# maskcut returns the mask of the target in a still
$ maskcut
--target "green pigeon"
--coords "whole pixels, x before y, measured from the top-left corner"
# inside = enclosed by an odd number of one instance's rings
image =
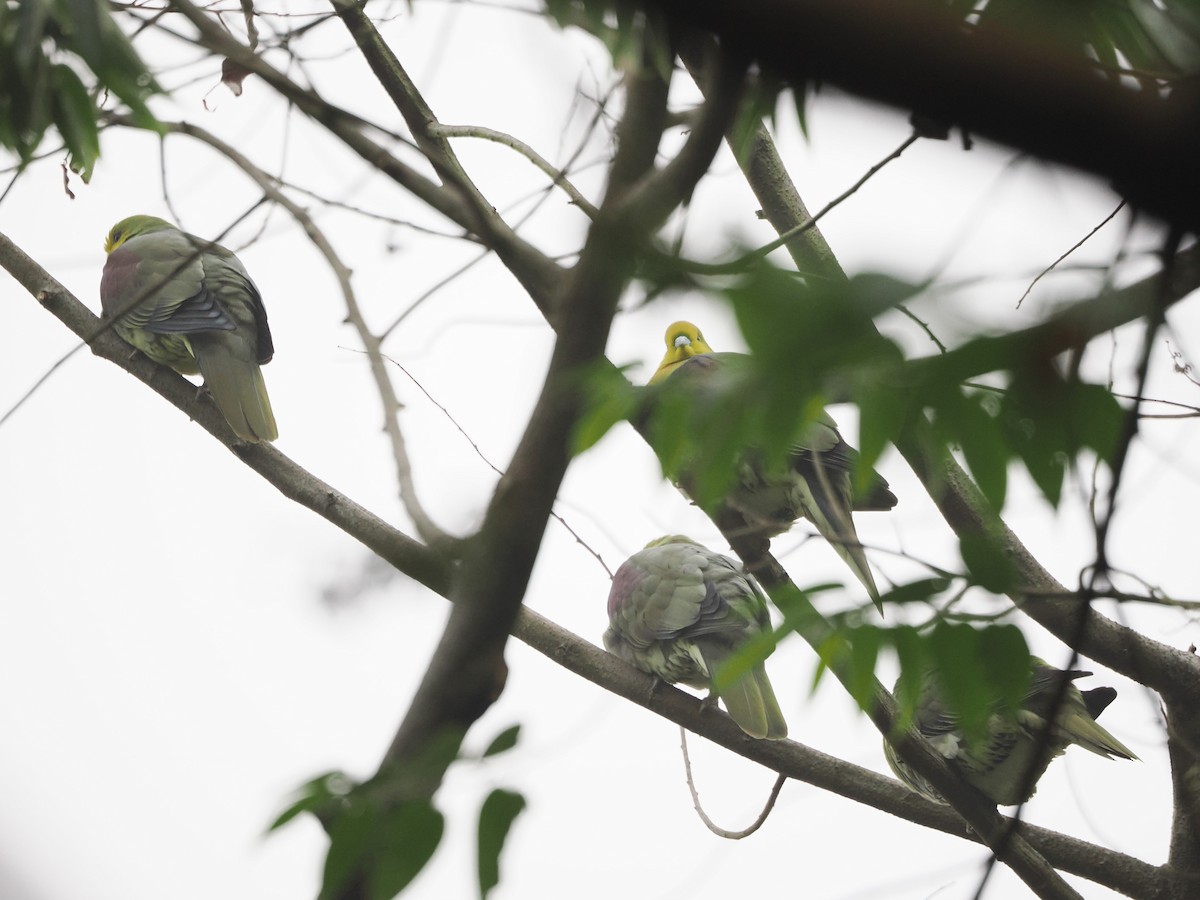
[[[932,671],[924,675],[915,709],[916,729],[967,781],[996,804],[1006,807],[1028,801],[1052,760],[1074,744],[1107,758],[1138,759],[1134,753],[1095,721],[1116,696],[1115,688],[1101,687],[1082,692],[1072,682],[1093,673],[1087,671],[1059,669],[1033,657],[1031,683],[1015,715],[996,710],[988,719],[984,737],[969,741],[959,729],[957,719],[946,703],[939,677]],[[886,760],[897,777],[918,793],[939,802],[945,802],[931,785],[899,758],[890,743],[883,741]],[[1053,703],[1065,680],[1065,690],[1044,751],[1039,744]]]
[[[228,249],[185,233],[163,219],[139,214],[118,222],[107,235],[104,247],[108,255],[102,275],[100,292],[104,317],[114,320],[113,328],[120,337],[152,359],[183,374],[202,374],[207,388],[239,439],[251,442],[276,440],[278,432],[260,366],[272,360],[273,344],[261,295],[242,264]]]
[[[660,537],[627,559],[615,573],[608,599],[609,626],[602,639],[607,650],[645,672],[669,682],[709,688],[717,696],[714,678],[720,668],[752,639],[771,630],[765,594],[736,562],[680,535]],[[718,693],[731,717],[750,737],[777,739],[785,738],[788,729],[761,659]]]
[[[886,511],[898,504],[885,479],[872,469],[865,489],[855,490],[853,477],[859,454],[843,440],[833,419],[822,410],[797,438],[785,471],[768,471],[751,446],[739,454],[733,485],[723,502],[740,512],[753,532],[767,539],[788,530],[797,519],[807,518],[849,566],[879,608],[880,595],[853,522],[852,511]],[[745,354],[713,351],[694,324],[681,320],[668,327],[665,336],[667,351],[649,382],[653,386],[669,379],[673,385],[685,386],[689,403],[703,403],[718,391],[719,379],[734,377],[750,360]],[[683,470],[676,479],[688,494],[691,473]]]

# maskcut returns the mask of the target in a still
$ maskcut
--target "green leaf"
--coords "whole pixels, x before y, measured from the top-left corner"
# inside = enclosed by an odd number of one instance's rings
[[[966,534],[960,537],[960,553],[972,581],[990,592],[1001,594],[1006,593],[1017,583],[1017,573],[1011,558],[999,545],[997,539],[978,535]]]
[[[930,665],[932,656],[928,648],[929,640],[911,626],[899,626],[890,630],[888,637],[897,654],[900,668],[900,672],[895,689],[895,697],[899,708],[900,720],[897,724],[901,728],[906,728],[911,724],[915,713],[916,704],[926,672]]]
[[[514,748],[518,740],[520,729],[520,724],[515,724],[501,731],[490,743],[482,755],[485,758],[505,752]]]
[[[373,850],[368,880],[369,900],[391,900],[408,886],[424,868],[435,852],[444,833],[445,823],[443,815],[428,802],[410,802],[379,814],[377,843]]]
[[[94,69],[103,63],[105,39],[100,0],[65,0],[66,13],[74,50]]]
[[[1073,447],[1088,446],[1105,462],[1111,463],[1125,425],[1127,413],[1109,390],[1099,385],[1075,383],[1066,404],[1067,428]]]
[[[99,136],[96,122],[97,110],[81,81],[71,68],[61,63],[52,67],[52,78],[54,89],[54,120],[70,153],[72,170],[78,172],[85,183],[90,180],[95,163],[100,153]]]
[[[1019,628],[1013,625],[1002,624],[990,626],[979,633],[979,649],[991,695],[1007,710],[1014,711],[1019,707],[1030,685],[1031,665],[1029,649],[1023,634]]]
[[[805,140],[810,140],[807,117],[807,108],[809,89],[809,82],[792,84],[792,93],[794,109],[801,132]]]
[[[855,473],[856,489],[865,489],[872,469],[888,444],[895,441],[915,412],[912,393],[896,389],[890,385],[875,382],[858,391],[855,398],[860,411],[859,429],[860,461]]]
[[[343,801],[355,786],[355,782],[341,771],[330,771],[308,781],[295,792],[295,801],[278,815],[268,828],[268,832],[277,830],[304,812],[309,812],[319,816],[323,813],[330,811],[335,805]]]
[[[486,798],[480,810],[478,828],[478,869],[481,900],[485,900],[489,893],[500,882],[499,858],[513,823],[526,806],[525,798],[521,794],[501,789],[495,789]]]
[[[369,864],[374,838],[378,829],[378,815],[374,808],[362,802],[357,802],[341,815],[335,818],[328,827],[330,842],[325,861],[319,900],[334,900]]]
[[[846,684],[848,691],[862,709],[869,710],[874,706],[875,667],[881,642],[881,629],[872,625],[864,625],[850,629],[847,635],[850,645],[850,653],[847,661]]]
[[[925,602],[944,591],[949,587],[950,579],[943,577],[932,577],[896,586],[881,595],[881,603],[887,605]]]
[[[993,415],[989,414],[980,392],[957,395],[957,403],[944,405],[938,409],[939,433],[960,446],[974,480],[994,510],[999,513],[1003,508],[1006,494],[1008,462],[1012,452],[1005,434]]]
[[[596,445],[614,425],[635,415],[641,405],[643,391],[630,384],[620,371],[614,370],[606,363],[584,376],[583,390],[585,407],[574,428],[571,443],[571,455],[578,455]]]
[[[713,685],[718,696],[754,667],[764,661],[775,649],[779,636],[774,631],[766,630],[753,635],[712,673]]]
[[[986,733],[986,724],[991,711],[991,698],[981,653],[981,643],[978,630],[968,625],[939,621],[933,630],[929,644],[945,697],[957,717],[968,740],[978,739]]]

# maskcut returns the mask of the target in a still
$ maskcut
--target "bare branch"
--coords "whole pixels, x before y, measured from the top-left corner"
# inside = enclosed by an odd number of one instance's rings
[[[480,233],[474,230],[481,226],[476,210],[468,205],[456,189],[438,185],[393,156],[387,149],[366,136],[361,120],[324,100],[313,90],[302,88],[238,42],[213,22],[209,15],[187,0],[172,3],[199,32],[199,43],[214,52],[228,57],[263,79],[304,113],[326,128],[366,162],[464,229],[474,232],[494,250],[539,307],[546,309],[561,280],[562,270],[533,246],[513,233],[495,216],[483,220],[489,229]]]
[[[1121,201],[1108,215],[1084,236],[1039,273],[1033,279],[1017,302],[1016,308],[1020,308],[1023,302],[1041,279],[1054,270],[1065,260],[1085,243],[1118,214],[1126,205],[1126,201]]]
[[[452,554],[453,539],[434,522],[425,509],[417,493],[406,443],[399,422],[399,414],[402,407],[390,378],[380,349],[381,339],[372,333],[367,325],[351,283],[351,271],[343,262],[326,236],[305,209],[279,189],[277,179],[258,167],[235,148],[204,129],[186,122],[164,124],[174,132],[188,135],[212,147],[245,172],[270,200],[285,208],[301,226],[305,233],[327,262],[337,281],[348,312],[348,320],[357,331],[364,347],[382,404],[383,426],[391,444],[401,500],[422,539],[440,552]]]
[[[595,207],[567,178],[565,173],[551,164],[526,143],[509,134],[481,126],[456,126],[440,124],[432,124],[428,130],[435,136],[448,138],[459,137],[471,137],[490,141],[513,149],[534,164],[538,169],[551,178],[553,185],[561,188],[582,211],[590,218],[595,218],[597,211]]]
[[[681,151],[660,171],[647,172],[637,183],[630,185],[627,195],[622,198],[623,207],[619,213],[632,220],[658,225],[681,204],[688,201],[698,181],[707,171],[726,131],[732,124],[740,97],[747,62],[717,52],[715,61],[710,65],[711,79],[700,115]],[[656,130],[647,133],[657,136],[662,132],[662,122]],[[619,175],[614,164],[614,180]]]
[[[436,117],[405,70],[359,5],[351,0],[330,0],[349,31],[372,70],[404,118],[418,146],[443,180],[447,189],[460,199],[463,218],[456,220],[492,248],[538,302],[560,278],[561,270],[515,233],[483,195],[462,166],[446,138],[435,135],[431,129],[438,122]]]
[[[755,833],[765,822],[773,809],[780,792],[787,779],[786,775],[779,775],[769,793],[762,810],[751,825],[737,831],[731,831],[716,825],[703,809],[693,777],[691,762],[687,747],[687,731],[681,724],[680,729],[681,749],[685,770],[687,784],[695,810],[707,828],[719,837],[732,840],[741,840]]]

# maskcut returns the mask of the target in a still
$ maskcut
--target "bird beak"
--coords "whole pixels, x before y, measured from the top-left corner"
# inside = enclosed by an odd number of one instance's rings
[[[686,335],[679,335],[675,340],[673,346],[677,349],[687,346],[690,346],[692,342]]]

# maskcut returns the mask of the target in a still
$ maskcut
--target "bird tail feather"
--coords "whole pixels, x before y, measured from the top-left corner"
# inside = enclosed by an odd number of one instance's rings
[[[1110,758],[1117,757],[1132,760],[1138,760],[1136,754],[1100,725],[1084,710],[1073,710],[1059,721],[1058,725],[1070,738],[1072,742],[1094,753]]]
[[[713,693],[722,700],[729,714],[744,732],[753,737],[763,739],[781,739],[787,736],[787,726],[763,662],[759,661],[728,684],[723,683],[719,692],[716,686],[722,667],[736,654],[736,649],[713,641],[697,641],[697,646],[711,681]]]
[[[248,442],[273,441],[278,437],[277,427],[261,370],[256,362],[243,358],[235,348],[222,341],[205,341],[201,347],[194,339],[197,361],[206,386],[232,428],[239,438]]]
[[[787,727],[780,706],[761,662],[729,685],[719,695],[730,715],[743,731],[753,737],[776,740],[787,737]]]
[[[820,533],[832,546],[867,590],[873,602],[882,614],[880,595],[871,570],[853,524],[849,507],[839,502],[837,494],[821,466],[816,465],[817,477],[811,481],[805,478],[796,478],[793,483],[800,494],[798,508],[802,508]]]

